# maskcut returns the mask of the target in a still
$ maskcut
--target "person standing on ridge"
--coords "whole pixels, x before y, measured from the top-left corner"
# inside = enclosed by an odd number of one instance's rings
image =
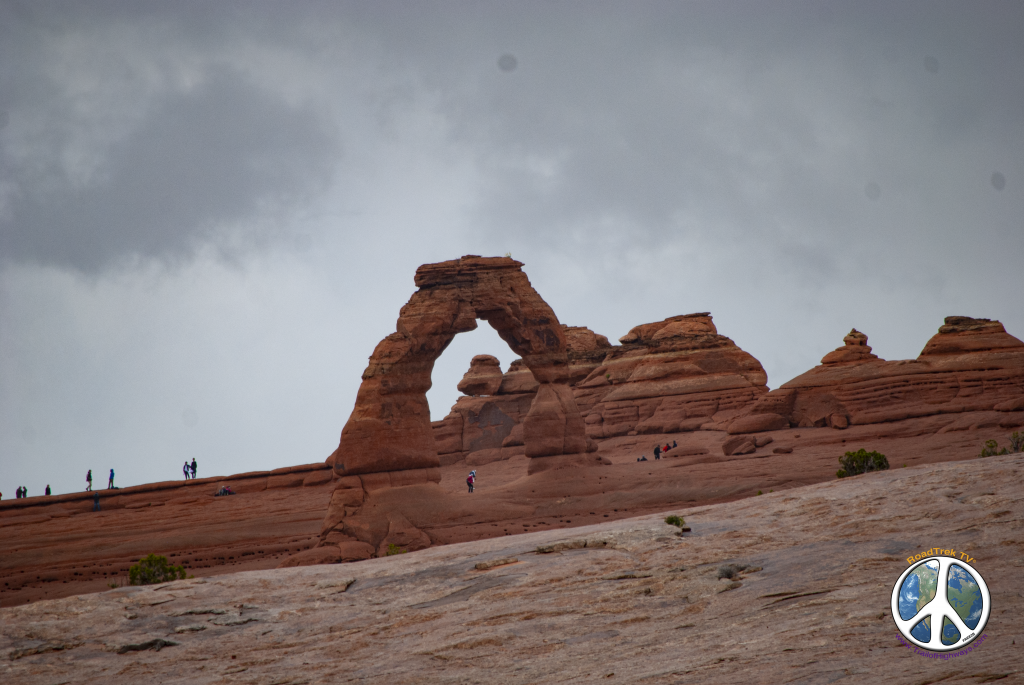
[[[114,469],[110,469],[107,489],[113,489],[114,487],[114,480],[115,474]]]
[[[191,464],[191,475],[192,479],[196,479],[197,469],[197,463],[195,458],[193,458]]]
[[[87,491],[92,491],[92,477],[91,468],[87,473],[86,479],[88,484],[87,489]]]
[[[47,484],[45,490],[45,494],[46,496],[50,496],[51,494],[51,489],[49,484]]]
[[[190,477],[189,465],[187,461],[186,461],[183,466],[183,471],[185,478],[187,481]]]
[[[476,470],[472,470],[467,478],[468,492],[472,493],[474,492],[475,480]]]

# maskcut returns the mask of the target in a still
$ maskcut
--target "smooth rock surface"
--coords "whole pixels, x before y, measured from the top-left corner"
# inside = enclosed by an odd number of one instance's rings
[[[1024,672],[1024,598],[1020,588],[1024,528],[1024,457],[1019,454],[880,472],[713,506],[677,507],[652,515],[564,531],[549,531],[447,546],[350,564],[256,571],[44,601],[0,611],[0,681],[11,684],[180,682],[195,683],[592,683],[596,682],[745,684],[752,683],[1022,683]],[[901,645],[889,611],[890,593],[908,558],[938,545],[967,553],[992,590],[993,612],[983,637],[970,653],[947,661],[921,656]],[[679,537],[663,520],[666,513],[682,514],[692,532]]]

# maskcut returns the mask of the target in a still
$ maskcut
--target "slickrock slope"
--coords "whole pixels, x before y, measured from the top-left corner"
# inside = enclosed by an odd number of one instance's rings
[[[22,685],[62,682],[315,683],[583,683],[606,682],[681,683],[1021,683],[1024,677],[1024,597],[1019,588],[1024,565],[1024,457],[1011,455],[881,472],[720,505],[683,509],[566,531],[551,531],[449,546],[350,564],[250,572],[40,602],[0,611],[0,682]],[[911,557],[937,546],[968,553],[992,590],[993,610],[983,638],[970,653],[946,661],[924,657],[902,646],[889,613],[890,590]],[[682,514],[693,531],[680,538],[662,521],[665,513]]]
[[[151,552],[169,557],[173,564],[186,566],[189,572],[199,577],[239,570],[275,568],[285,557],[316,545],[325,509],[332,495],[332,471],[323,463],[227,477],[157,483],[112,490],[99,490],[101,511],[94,512],[91,492],[0,501],[0,606],[9,606],[37,600],[105,590],[110,582],[126,583],[129,565]],[[213,496],[225,484],[239,494],[221,497]]]

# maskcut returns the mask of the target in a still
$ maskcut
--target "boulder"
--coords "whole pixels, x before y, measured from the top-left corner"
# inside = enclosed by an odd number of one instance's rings
[[[472,358],[470,367],[456,388],[461,392],[470,396],[495,395],[500,387],[503,377],[498,359],[490,355],[477,355]]]
[[[430,538],[421,530],[412,525],[405,516],[397,512],[390,512],[388,516],[389,524],[387,535],[380,543],[377,550],[377,556],[382,557],[387,555],[389,549],[398,549],[409,552],[427,548],[431,545]]]
[[[727,439],[722,446],[722,452],[726,456],[750,454],[756,451],[757,446],[753,437],[742,435]]]
[[[727,432],[730,434],[744,434],[778,430],[789,427],[789,420],[785,417],[778,414],[770,413],[763,414],[753,414],[735,419],[728,425]]]
[[[867,345],[868,336],[852,328],[850,333],[844,337],[844,346],[836,349],[823,357],[821,361],[822,365],[830,365],[856,363],[880,359],[875,355],[871,353],[871,347]]]
[[[338,563],[342,561],[342,554],[338,547],[331,545],[326,545],[305,550],[284,559],[277,566],[277,568],[288,568],[302,566],[306,566]]]
[[[373,547],[367,543],[355,540],[343,542],[338,545],[339,555],[341,562],[349,562],[365,560],[373,557],[375,551]]]

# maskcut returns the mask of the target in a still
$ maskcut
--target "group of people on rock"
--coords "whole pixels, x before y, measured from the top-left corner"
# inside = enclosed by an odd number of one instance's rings
[[[663,447],[659,444],[655,446],[653,452],[655,460],[660,460],[663,453],[665,453],[678,446],[676,441],[674,440],[671,445],[666,443]],[[638,458],[637,457],[637,462],[648,461],[645,454]]]
[[[190,464],[186,461],[183,467],[183,471],[186,479],[195,479],[197,472],[197,463],[194,457]],[[86,476],[87,486],[86,491],[93,491],[93,477],[91,469],[89,469]],[[27,487],[21,486],[16,489],[16,499],[27,498]],[[114,469],[110,468],[107,489],[115,489],[114,483],[115,473]],[[48,483],[45,488],[45,496],[51,496],[51,488]],[[233,492],[221,493],[224,494],[234,494]],[[0,500],[2,500],[2,493],[0,493]],[[95,508],[98,510],[98,502]]]
[[[115,472],[112,467],[109,472],[108,482],[107,489],[113,489],[115,488],[114,484]],[[87,485],[86,491],[92,491],[93,478],[91,468],[87,473],[86,477]]]
[[[27,498],[27,487],[21,486],[16,489],[16,499]],[[51,495],[51,488],[48,483],[45,488],[45,495],[47,496]],[[0,493],[0,499],[2,499],[2,493]]]

